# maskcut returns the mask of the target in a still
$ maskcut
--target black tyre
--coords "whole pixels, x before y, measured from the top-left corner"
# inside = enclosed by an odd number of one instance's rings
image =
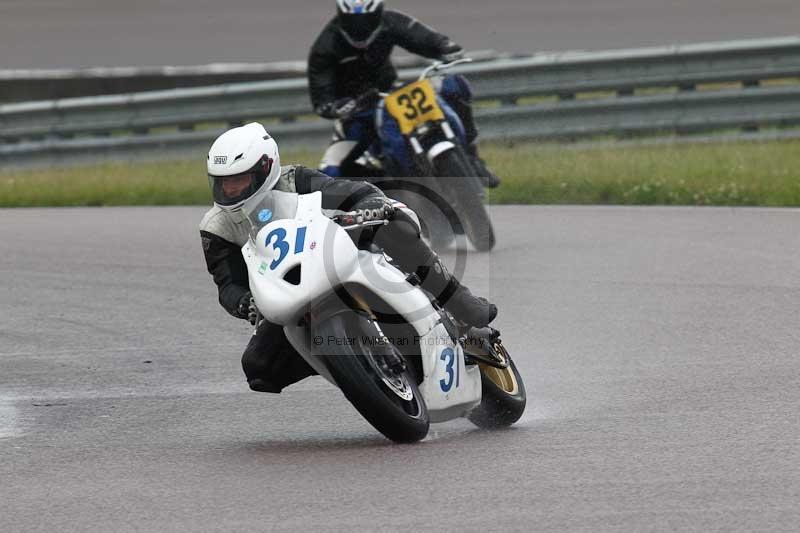
[[[455,237],[454,230],[451,223],[442,209],[436,202],[440,193],[436,190],[429,192],[420,187],[418,191],[393,191],[387,195],[406,204],[416,213],[420,220],[421,230],[422,235],[427,238],[432,248],[438,252],[443,251],[451,245]]]
[[[386,367],[385,355],[387,350],[395,350],[392,346],[381,346],[362,341],[363,337],[373,339],[382,337],[374,324],[366,317],[347,310],[324,320],[315,329],[315,337],[325,339],[352,339],[354,342],[328,342],[316,349],[347,399],[371,425],[392,441],[406,443],[419,441],[427,435],[430,423],[426,405],[417,387],[416,381],[409,370],[397,373]]]
[[[523,381],[512,359],[505,353],[510,365],[505,369],[499,369],[491,366],[480,364],[482,387],[482,403],[472,411],[468,417],[471,422],[480,428],[493,429],[507,427],[515,423],[522,415],[526,406],[526,393]]]
[[[446,197],[452,196],[462,226],[466,235],[477,251],[489,251],[495,246],[495,237],[491,221],[483,201],[484,197],[484,191],[479,179],[463,153],[457,149],[450,149],[438,156],[434,164],[437,177],[452,178],[439,181]]]
[[[442,251],[448,248],[453,242],[455,238],[455,228],[445,212],[452,209],[446,202],[434,178],[428,176],[421,175],[399,179],[388,179],[375,182],[383,191],[389,197],[404,203],[416,213],[420,221],[421,233],[436,251]]]

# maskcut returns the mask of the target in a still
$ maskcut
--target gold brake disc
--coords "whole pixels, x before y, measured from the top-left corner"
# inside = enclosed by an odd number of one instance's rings
[[[507,367],[503,369],[483,364],[479,365],[481,372],[497,386],[510,395],[517,395],[519,388],[508,354],[503,345],[498,342],[494,344],[494,348],[498,354],[509,363]]]

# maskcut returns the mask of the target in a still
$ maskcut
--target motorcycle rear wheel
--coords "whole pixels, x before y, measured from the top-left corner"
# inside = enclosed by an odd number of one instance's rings
[[[380,338],[380,333],[366,316],[345,310],[322,321],[315,329],[315,337],[324,339],[348,339],[344,343],[328,342],[319,354],[347,399],[371,425],[392,441],[400,443],[409,443],[419,441],[427,435],[430,422],[426,404],[419,391],[413,375],[408,369],[398,373],[386,367],[383,354],[390,349],[395,350],[391,345],[377,346],[363,341],[364,336],[371,339]]]

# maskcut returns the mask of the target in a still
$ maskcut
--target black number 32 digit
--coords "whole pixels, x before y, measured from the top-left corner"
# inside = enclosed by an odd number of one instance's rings
[[[406,108],[404,115],[408,120],[416,119],[419,113],[415,107],[411,97],[407,94],[403,94],[398,97],[397,102]]]
[[[434,110],[433,105],[427,103],[427,96],[425,92],[422,88],[417,87],[411,93],[416,101],[417,107],[421,114],[425,114],[430,112]]]
[[[430,112],[434,110],[434,106],[428,103],[427,99],[427,95],[423,89],[417,87],[411,91],[410,95],[408,94],[402,94],[397,99],[398,104],[406,108],[404,115],[407,120],[413,120],[420,116]]]

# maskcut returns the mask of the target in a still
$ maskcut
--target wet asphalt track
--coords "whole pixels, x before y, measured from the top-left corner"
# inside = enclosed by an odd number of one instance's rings
[[[0,216],[0,528],[4,531],[135,531],[332,530],[601,531],[606,530],[791,531],[800,523],[800,359],[800,210],[566,207],[499,207],[492,210],[500,240],[494,254],[470,256],[467,275],[471,287],[500,303],[499,325],[519,364],[529,392],[529,409],[520,424],[510,430],[489,434],[462,420],[434,426],[429,439],[412,446],[391,445],[367,425],[333,387],[314,377],[277,396],[247,392],[237,361],[249,329],[220,310],[195,232],[202,208],[2,210]]]
[[[308,48],[333,11],[334,0],[224,0],[105,0],[2,0],[0,10],[0,68],[70,68],[99,66],[190,65],[217,62],[257,62],[305,59]],[[787,0],[462,0],[458,2],[432,2],[428,0],[387,0],[387,5],[408,12],[449,35],[469,49],[491,48],[502,51],[525,53],[547,50],[604,49],[763,37],[797,34],[800,17],[800,1]]]

